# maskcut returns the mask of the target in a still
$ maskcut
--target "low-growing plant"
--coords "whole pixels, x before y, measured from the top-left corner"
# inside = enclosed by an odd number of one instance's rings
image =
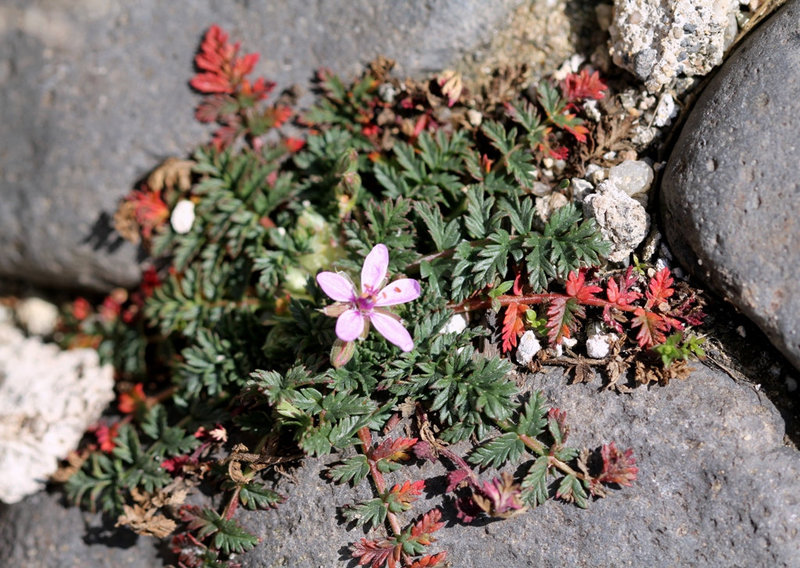
[[[284,499],[267,486],[271,468],[303,457],[343,452],[328,474],[335,483],[371,482],[375,498],[344,508],[343,519],[381,533],[352,544],[352,555],[363,566],[443,567],[448,553],[428,550],[444,525],[440,508],[409,517],[426,481],[406,479],[390,487],[385,477],[410,460],[439,460],[449,468],[447,491],[462,523],[484,516],[505,519],[555,497],[585,507],[612,487],[631,485],[638,475],[633,452],[608,443],[595,452],[569,446],[565,412],[547,406],[540,392],[523,393],[509,376],[518,337],[530,330],[549,345],[536,362],[555,362],[564,339],[584,333],[587,320],[618,334],[608,382],[621,388],[635,360],[637,382],[669,379],[671,367],[703,350],[690,329],[703,319],[696,296],[663,269],[645,276],[603,265],[609,246],[572,202],[550,213],[537,201],[558,193],[569,203],[569,171],[582,169],[580,146],[590,141],[594,126],[580,117],[583,101],[602,99],[608,90],[595,71],[569,75],[560,85],[543,80],[530,98],[522,94],[498,108],[471,96],[456,72],[446,72],[424,84],[390,78],[391,63],[381,58],[350,85],[328,71],[318,73],[318,103],[298,114],[282,99],[267,105],[274,83],[249,77],[259,57],[242,55],[218,26],[210,27],[195,59],[199,72],[189,83],[204,97],[197,108],[198,120],[219,124],[211,142],[198,148],[190,159],[169,159],[124,200],[114,220],[122,234],[143,244],[152,262],[138,291],[115,291],[97,310],[80,298],[67,310],[61,334],[65,345],[94,347],[119,370],[119,418],[98,424],[61,474],[71,501],[106,513],[139,533],[168,537],[181,567],[232,566],[232,556],[253,548],[259,540],[236,523],[237,510],[274,508]],[[184,505],[185,493],[200,482],[225,493],[222,510]],[[305,137],[286,137],[277,129],[293,116]],[[415,437],[390,435],[399,420],[405,420]],[[463,458],[448,445],[468,440],[474,447]],[[542,164],[561,160],[563,179]],[[525,462],[518,479],[507,468]]]

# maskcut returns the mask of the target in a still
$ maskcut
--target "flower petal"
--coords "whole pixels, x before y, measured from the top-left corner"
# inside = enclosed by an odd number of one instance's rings
[[[377,310],[371,313],[369,317],[376,330],[390,342],[399,347],[406,352],[411,351],[414,347],[413,339],[403,325],[393,315]]]
[[[384,287],[378,295],[374,306],[389,306],[409,302],[418,298],[421,293],[420,285],[418,280],[405,278],[396,280]]]
[[[376,293],[382,285],[387,273],[388,268],[389,256],[387,247],[382,244],[378,244],[372,250],[365,259],[361,273],[361,288],[362,292]]]
[[[355,341],[364,331],[367,320],[362,313],[355,309],[350,309],[341,314],[338,318],[335,329],[336,334],[339,339],[345,342]]]
[[[336,301],[349,302],[354,301],[357,296],[353,285],[350,281],[339,273],[329,272],[320,272],[316,277],[317,282],[324,293]]]

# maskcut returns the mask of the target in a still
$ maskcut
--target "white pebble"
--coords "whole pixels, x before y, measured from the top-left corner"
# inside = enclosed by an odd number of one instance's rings
[[[609,169],[608,180],[618,188],[630,196],[645,193],[650,189],[654,178],[654,172],[650,165],[641,160],[627,160]]]
[[[20,301],[16,308],[16,315],[19,322],[30,334],[34,335],[45,336],[50,334],[54,331],[58,318],[58,308],[49,302],[37,297],[31,297]]]
[[[657,106],[655,110],[654,125],[658,127],[663,127],[669,125],[678,113],[673,97],[668,93],[664,93],[660,98]]]
[[[529,330],[524,333],[520,339],[516,354],[517,362],[522,365],[526,365],[530,363],[535,355],[541,350],[541,345],[534,332]]]
[[[786,388],[788,392],[794,392],[797,390],[798,386],[797,380],[793,377],[787,376],[785,379]]]
[[[616,334],[596,334],[588,337],[586,344],[587,357],[597,359],[603,359],[609,355],[611,343],[617,339]]]
[[[170,223],[174,231],[179,234],[187,234],[191,229],[195,219],[195,206],[193,202],[188,200],[181,200],[176,205],[172,212],[170,219]]]
[[[444,327],[442,329],[440,333],[444,334],[451,333],[460,333],[466,329],[468,322],[468,320],[465,314],[454,314]]]

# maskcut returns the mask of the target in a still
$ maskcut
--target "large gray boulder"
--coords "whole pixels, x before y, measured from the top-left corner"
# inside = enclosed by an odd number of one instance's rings
[[[800,0],[791,0],[739,47],[707,86],[688,119],[672,153],[663,178],[661,201],[666,235],[676,256],[682,263],[756,322],[795,366],[800,367],[800,221],[800,185],[797,168],[800,158],[800,96],[800,42],[796,41],[800,19]]]
[[[115,285],[131,286],[138,281],[137,250],[111,232],[111,217],[120,198],[165,156],[185,154],[208,136],[192,116],[198,98],[187,86],[193,72],[193,57],[205,30],[215,22],[230,32],[232,41],[242,40],[244,50],[262,55],[257,71],[285,88],[294,83],[307,84],[315,69],[324,65],[347,77],[357,74],[365,63],[381,53],[397,60],[400,76],[426,74],[457,63],[508,24],[512,11],[524,0],[366,0],[225,2],[200,0],[189,5],[162,0],[121,3],[98,0],[8,0],[0,8],[0,193],[0,275],[49,285],[106,289]]]
[[[633,448],[639,469],[638,480],[630,487],[611,491],[607,498],[591,502],[587,510],[552,500],[534,510],[505,521],[464,525],[454,519],[452,504],[444,504],[446,527],[439,531],[430,552],[446,550],[454,567],[532,566],[698,566],[796,566],[800,553],[800,517],[800,453],[784,445],[784,423],[775,407],[755,389],[698,364],[689,377],[663,387],[639,388],[625,396],[600,389],[600,382],[572,385],[559,368],[525,377],[527,387],[543,390],[550,404],[566,411],[572,446],[595,448],[615,440],[619,448]],[[247,567],[282,566],[347,566],[348,546],[365,534],[359,529],[350,529],[340,515],[342,506],[374,497],[366,480],[356,488],[332,485],[324,475],[333,458],[306,460],[302,468],[292,471],[293,481],[281,476],[277,488],[288,500],[275,511],[243,512],[238,519],[262,540],[259,547],[238,559]],[[60,509],[49,496],[38,495],[0,511],[0,542],[7,564],[43,568],[78,565],[88,568],[111,566],[153,567],[154,541],[129,542],[130,550],[108,549],[90,539],[83,547],[77,535],[85,529],[74,521],[81,515],[76,509]],[[426,478],[428,487],[405,520],[439,505],[446,469],[440,464],[404,467],[387,477],[387,483]],[[102,534],[95,519],[88,534]],[[117,543],[124,535],[114,534]]]
[[[751,388],[698,364],[687,380],[672,382],[664,388],[637,389],[627,396],[599,390],[600,383],[571,385],[560,369],[528,377],[526,385],[544,392],[550,404],[566,411],[572,445],[594,448],[614,440],[620,448],[633,447],[639,468],[638,481],[582,509],[553,500],[512,519],[466,526],[454,519],[452,504],[445,504],[446,527],[433,535],[439,539],[429,548],[431,552],[446,550],[453,566],[481,568],[535,566],[738,566],[796,566],[800,553],[800,516],[800,453],[783,445],[784,423],[775,407]],[[276,511],[241,517],[247,527],[263,538],[260,546],[241,559],[246,567],[277,566],[341,566],[348,553],[345,546],[363,537],[361,529],[349,530],[336,513],[339,506],[371,498],[365,481],[356,490],[324,483],[325,463],[308,459],[304,468],[295,474],[297,484],[282,483],[280,490],[289,500]],[[404,468],[389,483],[428,478],[435,488],[447,471],[443,466],[427,464],[421,468]],[[428,497],[414,504],[413,511],[419,514],[442,502]]]

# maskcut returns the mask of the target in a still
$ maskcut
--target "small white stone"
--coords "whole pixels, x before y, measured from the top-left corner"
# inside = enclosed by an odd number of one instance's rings
[[[193,202],[189,200],[181,200],[176,205],[172,212],[170,219],[170,223],[174,231],[179,234],[185,234],[192,230],[191,229],[195,219],[195,206]]]
[[[594,184],[598,184],[606,179],[606,170],[601,166],[597,164],[589,164],[585,170],[584,178]]]
[[[44,336],[51,334],[54,330],[58,320],[58,308],[49,302],[37,297],[31,297],[20,301],[16,308],[16,315],[19,322],[30,334]]]
[[[466,114],[469,122],[474,128],[480,126],[482,122],[483,116],[480,112],[474,109],[469,109]]]
[[[530,363],[535,355],[541,350],[541,345],[534,332],[528,329],[521,337],[517,348],[516,357],[518,363],[522,365],[526,365]]]
[[[577,339],[570,337],[563,337],[562,340],[562,344],[566,347],[571,349],[577,345]]]
[[[570,181],[574,199],[578,202],[582,202],[586,196],[593,192],[594,186],[589,182],[580,178],[572,178]]]
[[[612,342],[618,338],[615,334],[609,334],[598,333],[598,334],[591,335],[587,338],[586,345],[587,356],[596,359],[602,359],[608,356]]]
[[[465,314],[454,314],[447,323],[442,329],[440,333],[444,334],[451,333],[460,333],[466,329],[468,324],[468,319]]]
[[[796,379],[790,376],[786,376],[785,380],[786,388],[788,392],[794,392],[796,391],[798,387],[798,383]]]
[[[594,122],[600,122],[602,115],[598,107],[598,100],[589,100],[584,102],[582,106],[584,112],[588,118]]]
[[[658,127],[663,127],[669,125],[678,113],[676,105],[672,96],[668,93],[664,93],[660,98],[657,106],[655,110],[654,125]]]
[[[654,173],[652,167],[642,160],[627,160],[609,169],[608,181],[630,196],[645,193],[650,189],[654,178]]]

